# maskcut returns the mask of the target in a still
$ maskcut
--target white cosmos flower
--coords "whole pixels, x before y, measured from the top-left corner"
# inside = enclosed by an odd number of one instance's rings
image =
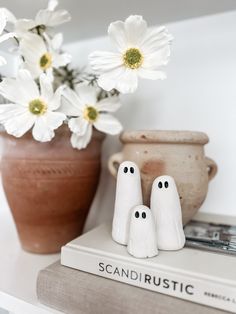
[[[4,8],[0,8],[0,43],[1,43],[9,39],[10,38],[14,37],[15,34],[13,33],[7,33],[3,34],[5,28],[8,21],[10,20],[11,16],[11,12]],[[0,66],[4,65],[6,64],[6,60],[1,55],[0,57]]]
[[[120,106],[119,98],[114,96],[114,97],[107,98],[97,102],[97,89],[94,87],[86,85],[82,83],[77,86],[77,94],[72,90],[68,88],[63,91],[63,95],[65,100],[60,110],[69,116],[74,116],[69,121],[69,128],[73,133],[71,137],[71,143],[74,148],[82,149],[86,147],[91,140],[92,132],[92,128],[94,127],[100,131],[106,133],[113,135],[120,133],[122,129],[120,122],[109,113],[111,112],[115,112]]]
[[[6,78],[0,83],[0,94],[12,103],[6,104],[0,104],[0,121],[4,126],[8,134],[10,134],[16,137],[20,137],[33,127],[32,134],[35,140],[43,142],[50,141],[55,135],[54,130],[61,126],[66,117],[63,113],[55,111],[61,106],[61,89],[58,89],[54,94],[52,86],[46,75],[40,75],[40,90],[30,74],[30,72],[26,70],[20,70],[16,79]]]
[[[96,51],[89,55],[91,65],[94,71],[100,75],[98,81],[99,86],[108,91],[112,90],[114,88],[123,93],[131,93],[135,91],[138,85],[138,77],[150,79],[154,80],[167,78],[162,69],[168,62],[170,54],[170,42],[172,38],[165,27],[161,27],[153,29],[148,29],[146,21],[141,16],[133,15],[124,20],[126,22],[118,21],[110,24],[108,30],[108,34],[110,38],[115,44],[118,50],[118,53],[112,52]]]
[[[65,10],[55,10],[58,5],[58,1],[56,0],[50,0],[48,3],[48,7],[45,9],[41,10],[37,13],[35,18],[34,20],[30,19],[23,19],[15,20],[14,27],[15,25],[15,30],[14,30],[18,37],[24,37],[24,36],[28,31],[33,29],[37,27],[40,27],[44,29],[48,27],[50,28],[53,27],[57,26],[69,21],[71,18],[70,14]]]
[[[24,38],[20,41],[20,50],[21,54],[24,58],[24,64],[25,68],[31,72],[33,78],[38,78],[41,74],[45,72],[48,76],[52,78],[52,72],[53,68],[58,68],[67,65],[71,60],[71,55],[64,53],[60,53],[60,50],[62,43],[63,38],[61,33],[57,34],[51,41],[47,40],[47,46],[42,37],[37,35],[33,34]]]

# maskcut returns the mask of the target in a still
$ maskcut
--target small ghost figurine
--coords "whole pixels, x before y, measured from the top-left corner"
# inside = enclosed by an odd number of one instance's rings
[[[156,227],[157,245],[160,250],[177,250],[182,249],[185,243],[185,237],[183,229],[182,218],[181,206],[179,197],[177,189],[175,182],[173,178],[169,176],[160,176],[155,179],[152,186],[151,197],[151,210],[154,216],[155,223]]]
[[[130,161],[124,161],[120,166],[118,172],[117,178],[116,193],[114,213],[112,231],[112,238],[118,243],[123,245],[127,245],[128,241],[129,228],[130,222],[130,211],[134,206],[139,205],[143,203],[141,184],[140,172],[138,166],[134,163]]]
[[[147,207],[143,205],[138,205],[140,206],[135,206],[132,210],[131,215],[130,228],[128,245],[127,249],[130,254],[137,258],[144,258],[153,257],[157,255],[158,253],[156,235],[154,222],[151,210]]]

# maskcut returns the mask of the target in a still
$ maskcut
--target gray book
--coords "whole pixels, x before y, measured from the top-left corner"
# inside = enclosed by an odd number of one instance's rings
[[[63,266],[61,266],[59,261],[40,271],[37,282],[37,294],[40,302],[48,306],[68,314],[143,314],[173,314],[171,313],[180,314],[222,314],[227,312],[172,297],[122,283]]]

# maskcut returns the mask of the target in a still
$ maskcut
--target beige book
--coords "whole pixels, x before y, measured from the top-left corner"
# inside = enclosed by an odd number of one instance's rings
[[[126,284],[76,270],[67,267],[61,266],[59,261],[40,271],[37,282],[37,294],[40,302],[48,306],[68,314],[191,314],[224,314],[226,312],[187,301],[182,300],[158,293],[135,287]]]

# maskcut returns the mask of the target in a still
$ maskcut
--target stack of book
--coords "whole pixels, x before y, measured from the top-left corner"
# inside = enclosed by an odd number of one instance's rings
[[[160,251],[158,256],[148,259],[136,259],[129,255],[125,247],[117,244],[111,238],[111,229],[110,224],[104,224],[76,239],[62,248],[61,261],[41,271],[38,277],[37,290],[39,301],[47,305],[67,313],[104,313],[132,313],[159,313],[166,314],[173,313],[177,314],[192,313],[211,314],[224,313],[228,311],[236,314],[236,256],[209,252],[188,248],[175,252],[166,252]],[[217,243],[223,242],[218,238]],[[225,246],[227,241],[223,241]]]

